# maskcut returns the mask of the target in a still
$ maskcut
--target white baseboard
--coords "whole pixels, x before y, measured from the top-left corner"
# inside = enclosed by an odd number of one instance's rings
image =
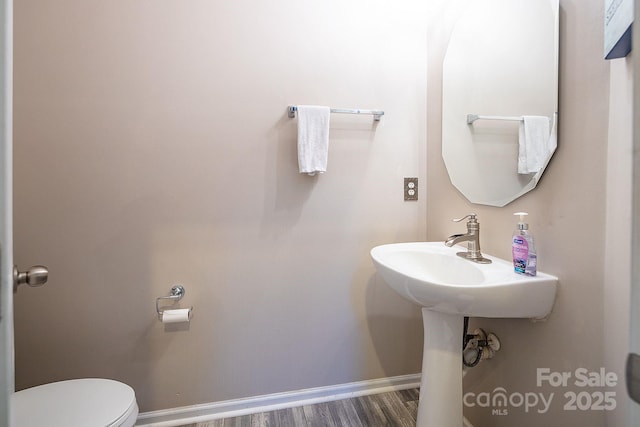
[[[412,374],[329,386],[230,400],[142,413],[139,414],[136,426],[141,427],[173,427],[187,424],[210,421],[217,419],[244,415],[343,399],[419,387],[421,374]]]

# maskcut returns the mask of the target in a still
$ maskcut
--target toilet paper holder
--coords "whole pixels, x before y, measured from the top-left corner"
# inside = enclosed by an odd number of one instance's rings
[[[175,304],[183,298],[186,292],[184,286],[177,284],[171,287],[170,295],[166,296],[163,296],[156,298],[156,309],[158,317],[161,321],[164,310],[169,306],[161,308],[160,306],[161,300],[172,300],[171,305]]]

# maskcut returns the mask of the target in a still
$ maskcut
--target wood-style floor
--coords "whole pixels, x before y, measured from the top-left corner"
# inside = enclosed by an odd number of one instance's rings
[[[415,427],[419,395],[419,389],[406,390],[366,396],[279,410],[181,426],[182,427],[386,427]]]

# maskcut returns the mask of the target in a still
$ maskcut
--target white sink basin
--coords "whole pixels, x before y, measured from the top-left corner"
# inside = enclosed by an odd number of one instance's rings
[[[371,249],[371,255],[378,272],[393,289],[407,299],[428,309],[445,313],[476,317],[529,318],[543,318],[550,313],[554,302],[558,278],[541,272],[533,277],[514,273],[512,263],[485,254],[484,256],[492,260],[492,264],[477,264],[455,255],[466,248],[445,246],[443,242],[414,242],[382,245]]]
[[[462,349],[464,316],[482,317],[531,318],[543,318],[551,312],[558,282],[557,277],[539,272],[535,278],[514,273],[512,263],[491,256],[483,255],[492,260],[492,264],[477,264],[457,256],[456,252],[465,251],[460,247],[446,247],[443,242],[418,242],[382,245],[371,249],[371,255],[378,272],[393,289],[405,298],[422,306],[424,333],[423,361],[417,421],[416,427],[459,427],[463,424],[462,379]]]

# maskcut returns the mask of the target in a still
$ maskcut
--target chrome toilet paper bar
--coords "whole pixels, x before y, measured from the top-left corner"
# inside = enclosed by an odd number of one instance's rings
[[[177,284],[171,288],[170,295],[166,296],[158,297],[156,300],[156,309],[159,319],[162,320],[162,315],[164,311],[167,307],[160,308],[161,300],[172,300],[171,305],[175,304],[183,298],[186,292],[185,288],[181,285]]]

